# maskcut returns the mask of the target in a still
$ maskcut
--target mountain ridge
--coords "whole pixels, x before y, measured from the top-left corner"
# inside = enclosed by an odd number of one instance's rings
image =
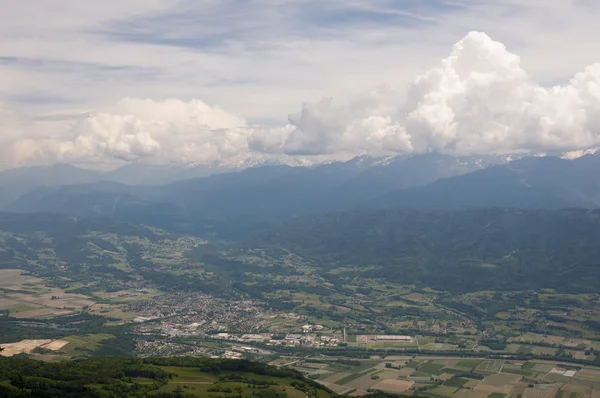
[[[600,155],[587,155],[572,161],[553,157],[524,157],[505,164],[490,160],[488,167],[475,159],[464,159],[436,153],[408,157],[382,158],[359,157],[347,162],[338,162],[305,168],[279,165],[250,168],[241,171],[179,181],[164,185],[133,185],[104,181],[85,184],[47,187],[32,190],[5,206],[4,210],[24,213],[51,212],[79,216],[103,216],[120,218],[185,233],[217,235],[232,238],[291,219],[314,214],[365,208],[404,208],[420,210],[459,210],[477,207],[503,207],[551,209],[570,207],[594,208],[600,206],[600,183],[594,177],[600,170]]]
[[[171,208],[168,214],[177,218],[176,224],[187,223],[191,227],[181,232],[196,232],[192,223],[211,224],[211,220],[225,220],[226,224],[236,217],[256,219],[257,225],[315,213],[351,208],[392,190],[430,183],[442,177],[463,174],[480,168],[477,164],[462,161],[448,155],[431,153],[417,156],[381,159],[368,157],[356,158],[348,162],[338,162],[310,167],[295,167],[284,165],[273,165],[175,182],[160,186],[140,185],[136,186],[113,182],[98,182],[87,184],[39,188],[23,195],[3,209],[8,211],[23,212],[52,212],[82,216],[92,215],[119,216],[127,217],[135,213],[135,222],[144,222],[144,212],[150,220],[163,219],[166,223],[165,214],[153,213],[159,209]]]

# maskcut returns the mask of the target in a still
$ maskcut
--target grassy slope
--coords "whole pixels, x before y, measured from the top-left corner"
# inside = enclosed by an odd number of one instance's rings
[[[213,396],[232,396],[225,391],[240,392],[242,396],[257,396],[253,393],[277,392],[286,393],[290,397],[304,398],[306,394],[303,390],[308,390],[310,397],[327,398],[336,396],[323,387],[302,377],[299,372],[282,370],[251,362],[184,358],[170,359],[93,358],[50,364],[27,359],[17,359],[1,358],[0,363],[0,396],[39,396],[40,391],[53,390],[61,396],[91,397],[98,393],[107,391],[125,397],[142,397],[181,392],[186,396],[208,397]],[[209,391],[216,389],[221,391]]]

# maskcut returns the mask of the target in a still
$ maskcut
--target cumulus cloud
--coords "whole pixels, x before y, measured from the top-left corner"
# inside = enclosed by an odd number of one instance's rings
[[[124,99],[117,104],[111,113],[93,114],[77,123],[73,128],[73,147],[70,154],[74,156],[85,154],[92,156],[104,156],[127,160],[133,160],[150,156],[154,156],[167,160],[179,160],[185,162],[218,160],[247,150],[245,121],[217,107],[211,107],[199,100],[185,102],[174,98],[159,102],[150,100]]]
[[[461,155],[491,153],[559,151],[577,151],[600,146],[600,64],[588,66],[563,86],[544,87],[535,82],[522,68],[520,58],[483,33],[472,32],[454,45],[450,54],[437,66],[418,76],[410,86],[403,100],[390,89],[376,89],[360,95],[344,104],[336,105],[332,98],[304,104],[299,112],[290,115],[287,124],[275,127],[254,125],[216,106],[211,106],[201,101],[124,99],[102,112],[91,113],[56,130],[63,132],[50,135],[39,133],[36,123],[26,123],[9,111],[0,111],[0,120],[6,132],[0,140],[3,160],[14,165],[35,161],[49,160],[116,159],[127,161],[150,158],[160,161],[195,162],[232,159],[256,154],[333,157],[339,154],[384,153],[421,153],[432,151]]]
[[[358,152],[387,151],[405,153],[421,153],[431,151],[458,154],[503,153],[518,151],[571,151],[600,145],[600,64],[589,66],[564,86],[545,88],[533,81],[522,68],[519,57],[509,52],[502,43],[493,41],[485,33],[473,32],[455,44],[450,55],[438,66],[417,77],[409,88],[405,104],[395,109],[381,105],[373,109],[357,109],[356,105],[334,109],[330,100],[315,104],[305,104],[302,112],[289,118],[294,127],[284,141],[283,148],[289,151],[312,153],[342,149]]]
[[[109,111],[89,114],[71,121],[58,120],[54,122],[56,134],[33,138],[37,129],[48,127],[49,121],[42,127],[39,123],[25,122],[24,118],[14,117],[9,118],[10,112],[0,113],[1,123],[11,135],[4,135],[4,142],[10,144],[6,150],[12,156],[4,162],[12,166],[18,166],[27,163],[39,163],[55,161],[102,161],[111,160],[132,161],[148,158],[158,161],[198,162],[220,160],[248,152],[248,138],[251,131],[244,120],[217,107],[212,107],[199,100],[186,102],[175,99],[160,101],[133,99],[120,100]]]
[[[442,61],[441,65],[418,77],[410,88],[406,108],[408,113],[404,123],[417,151],[433,150],[465,154],[493,152],[561,150],[565,151],[596,146],[600,143],[600,63],[590,66],[573,78],[568,85],[545,88],[534,82],[521,67],[519,57],[507,51],[501,43],[495,42],[483,33],[472,32],[455,45],[450,56]]]
[[[392,115],[398,109],[389,105],[392,100],[387,90],[375,90],[358,97],[345,107],[336,107],[330,97],[317,103],[304,103],[301,111],[289,116],[289,124],[283,129],[255,130],[252,135],[253,146],[262,148],[266,151],[272,151],[289,154],[310,156],[326,154],[331,155],[338,153],[359,153],[412,152],[410,138],[404,129]]]
[[[291,132],[284,145],[284,150],[302,153],[306,152],[310,154],[327,153],[334,153],[338,151],[354,151],[375,152],[388,151],[407,152],[412,150],[410,138],[406,133],[405,128],[401,126],[382,110],[385,106],[366,107],[362,109],[356,104],[352,104],[346,109],[333,109],[331,100],[326,100],[316,104],[305,104],[301,112],[290,116],[290,124],[295,127]]]
[[[34,156],[38,146],[37,142],[28,136],[29,127],[24,116],[20,114],[16,111],[0,103],[0,124],[1,128],[0,137],[0,169],[23,164]]]

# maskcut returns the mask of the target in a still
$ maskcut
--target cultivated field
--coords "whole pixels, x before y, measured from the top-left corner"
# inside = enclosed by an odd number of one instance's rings
[[[330,365],[313,370],[301,360],[290,366],[303,372],[340,394],[351,392],[352,396],[365,395],[369,392],[377,390],[393,393],[412,394],[434,398],[450,397],[469,398],[517,398],[517,396],[535,398],[600,398],[600,368],[576,366],[544,361],[516,361],[450,358],[400,357],[389,357],[382,359],[356,359],[351,362],[339,362],[334,358],[319,360]],[[288,359],[288,363],[295,362]]]
[[[24,340],[15,343],[5,344],[0,344],[0,347],[4,349],[0,354],[0,356],[10,357],[22,353],[31,354],[34,349],[39,348],[54,351],[58,351],[68,344],[68,341],[64,340]]]
[[[9,269],[0,271],[0,311],[5,310],[9,311],[11,317],[18,319],[49,319],[59,316],[78,314],[84,310],[93,315],[97,315],[112,319],[109,325],[117,325],[132,322],[137,315],[123,310],[128,304],[153,298],[159,293],[153,289],[143,293],[136,291],[129,291],[123,290],[109,293],[105,292],[95,292],[93,297],[82,294],[67,293],[64,289],[52,286],[50,281],[30,275],[21,270]]]
[[[0,310],[9,310],[12,317],[19,318],[45,318],[78,312],[96,303],[88,297],[83,295],[66,293],[63,289],[49,286],[45,280],[32,276],[26,275],[22,270],[0,270]]]

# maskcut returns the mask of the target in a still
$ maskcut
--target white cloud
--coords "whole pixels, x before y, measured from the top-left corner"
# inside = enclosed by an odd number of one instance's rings
[[[229,113],[217,106],[212,107],[199,100],[194,100],[186,102],[176,99],[169,99],[159,102],[148,99],[143,100],[130,98],[126,98],[118,102],[115,108],[117,113],[130,115],[143,120],[154,123],[171,123],[182,126],[188,126],[214,130],[234,128],[245,125],[245,120]]]
[[[30,121],[13,111],[0,112],[0,122],[11,133],[2,135],[6,166],[17,166],[29,163],[44,163],[56,161],[69,162],[89,162],[132,161],[151,157],[155,161],[170,161],[187,162],[220,160],[248,152],[248,137],[251,131],[244,120],[228,113],[218,107],[211,107],[199,100],[186,102],[175,99],[159,101],[126,98],[120,101],[108,111],[86,114],[74,120],[46,118],[39,122]],[[39,129],[47,133],[41,136],[35,134]]]
[[[331,100],[304,105],[301,112],[290,117],[293,128],[282,141],[282,151],[311,154],[318,153],[333,153],[337,151],[421,153],[433,150],[453,154],[508,153],[518,151],[571,151],[600,145],[600,64],[591,65],[572,79],[568,85],[545,88],[534,82],[522,68],[520,58],[507,50],[503,44],[492,40],[485,33],[473,32],[455,44],[450,55],[440,65],[419,76],[409,88],[406,103],[399,108],[389,107],[390,102],[372,101],[359,100],[345,107],[333,108]]]
[[[140,157],[150,156],[154,154],[160,149],[160,145],[152,135],[147,125],[140,119],[132,115],[119,115],[101,113],[89,117],[78,122],[74,128],[76,132],[71,147],[63,155],[68,156],[73,153],[76,157],[104,157],[125,160],[134,160]]]
[[[573,78],[568,85],[545,88],[535,83],[522,68],[519,57],[507,51],[501,43],[495,42],[483,33],[472,32],[455,45],[450,56],[442,61],[442,65],[418,77],[408,93],[406,126],[417,151],[432,150],[462,154],[498,152],[503,153],[519,150],[543,151],[560,150],[567,151],[597,146],[600,142],[600,63],[590,66]]]
[[[287,130],[287,134],[279,148],[286,153],[310,155],[324,154],[334,154],[340,152],[363,153],[408,152],[412,150],[410,138],[406,133],[405,129],[389,116],[386,111],[391,111],[389,104],[379,103],[375,100],[376,94],[372,92],[345,107],[337,108],[333,106],[332,99],[327,99],[317,103],[304,103],[301,112],[289,116],[290,125]]]
[[[300,112],[291,114],[287,125],[274,126],[256,125],[217,106],[212,106],[200,100],[185,101],[178,99],[157,100],[126,98],[111,106],[72,121],[39,122],[29,121],[18,113],[5,110],[0,115],[0,121],[7,131],[2,138],[5,163],[16,165],[32,162],[102,160],[130,161],[145,158],[166,162],[198,162],[239,158],[256,154],[339,157],[364,153],[422,153],[430,150],[454,154],[504,153],[527,151],[578,151],[600,146],[600,64],[589,65],[563,86],[544,87],[532,79],[524,70],[520,57],[508,51],[504,45],[479,32],[472,32],[454,45],[450,55],[433,68],[418,76],[409,87],[405,98],[397,91],[385,88],[371,90],[339,105],[331,99],[304,103]]]
[[[220,160],[248,151],[247,137],[249,133],[244,120],[228,113],[218,107],[211,107],[198,99],[188,102],[175,99],[168,99],[164,101],[143,100],[127,98],[122,100],[113,107],[112,113],[93,114],[73,125],[70,139],[74,144],[64,156],[82,159],[86,156],[109,157],[126,160],[134,160],[151,156],[167,161],[187,162]]]
[[[27,131],[29,130],[26,122],[24,116],[0,103],[0,169],[23,164],[30,160],[37,148],[37,143],[32,138],[28,137]]]

